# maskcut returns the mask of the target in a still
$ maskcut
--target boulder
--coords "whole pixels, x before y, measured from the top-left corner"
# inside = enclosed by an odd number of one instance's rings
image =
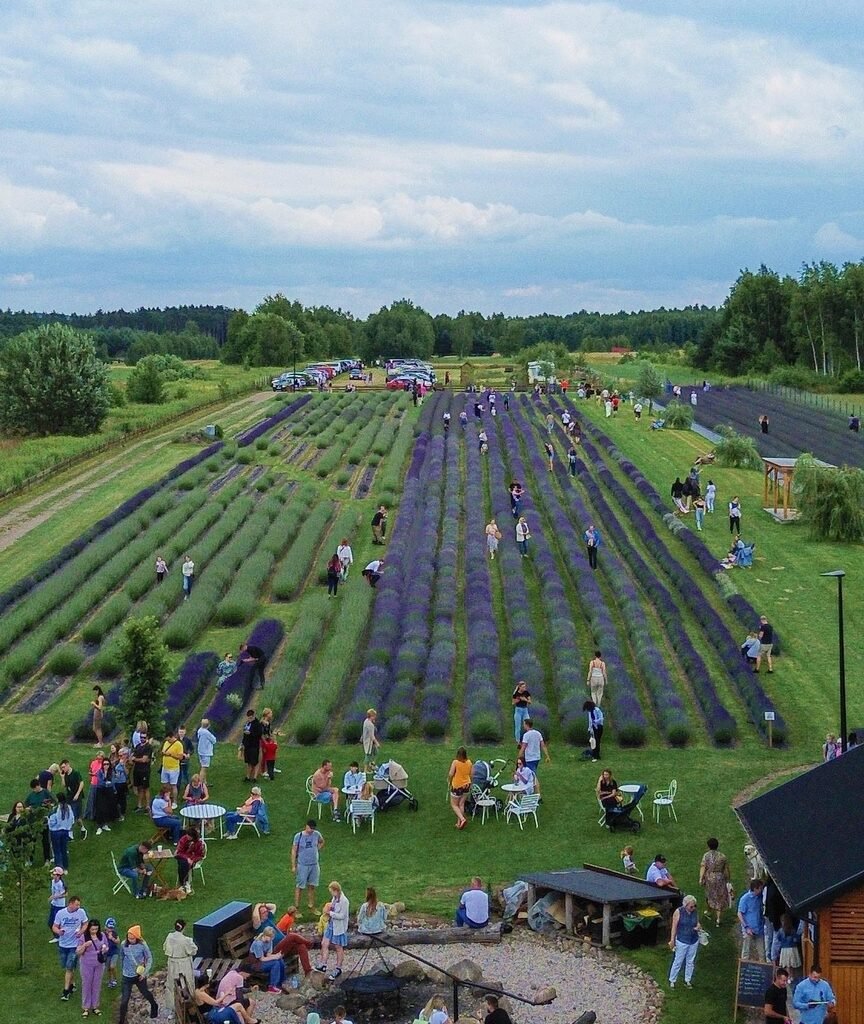
[[[471,990],[473,996],[482,999],[488,994],[496,994],[501,992],[503,988],[502,983],[498,980],[492,979],[488,979],[484,977],[482,981],[483,988],[476,988]]]
[[[305,1005],[308,998],[299,992],[293,992],[280,996],[276,1001],[276,1005],[281,1009],[293,1012]]]
[[[431,967],[424,967],[424,975],[428,981],[437,986],[445,986],[450,984],[450,979],[439,969]]]
[[[416,981],[420,981],[426,976],[423,965],[415,961],[406,960],[401,962],[396,965],[393,972],[396,977]]]
[[[322,991],[327,985],[327,978],[325,974],[313,970],[309,975],[307,975],[304,983],[310,987],[315,991]]]
[[[482,978],[482,968],[468,958],[464,958],[445,968],[448,973],[462,981],[469,982],[479,982]]]
[[[557,990],[552,986],[539,988],[533,992],[533,997],[535,1004],[544,1004],[551,1003],[557,996]]]

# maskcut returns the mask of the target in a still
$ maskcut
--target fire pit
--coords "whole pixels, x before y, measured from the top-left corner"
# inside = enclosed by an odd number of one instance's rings
[[[405,980],[390,973],[373,973],[346,978],[339,986],[345,994],[346,1001],[349,1001],[361,1011],[380,1010],[391,1012],[399,1009],[401,1005],[401,991],[405,984]]]

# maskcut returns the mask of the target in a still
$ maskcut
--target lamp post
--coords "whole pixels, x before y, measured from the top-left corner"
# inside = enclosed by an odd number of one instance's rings
[[[836,578],[838,586],[838,625],[839,659],[840,713],[840,732],[841,750],[844,754],[847,749],[846,687],[845,670],[845,653],[843,607],[843,579],[846,575],[844,570],[840,569],[819,574],[824,577]]]

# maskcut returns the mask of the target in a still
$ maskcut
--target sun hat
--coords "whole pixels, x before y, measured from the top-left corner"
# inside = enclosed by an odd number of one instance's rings
[[[143,939],[142,930],[139,925],[132,925],[127,930],[127,936],[131,936],[139,940],[139,941]]]

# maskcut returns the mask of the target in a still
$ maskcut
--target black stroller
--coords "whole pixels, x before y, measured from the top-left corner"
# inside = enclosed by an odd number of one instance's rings
[[[470,791],[465,803],[465,813],[474,816],[476,801],[481,798],[493,796],[491,791],[499,784],[500,776],[507,763],[505,759],[497,758],[490,761],[479,760],[473,763]],[[495,809],[497,813],[503,810],[504,804],[499,798],[495,798],[496,802]]]
[[[391,760],[377,767],[373,783],[376,793],[376,800],[379,811],[386,811],[397,807],[402,803],[406,801],[410,810],[417,811],[420,804],[407,787],[408,777],[407,773],[401,764]]]
[[[606,827],[613,831],[620,831],[639,832],[641,828],[641,822],[633,817],[633,813],[647,790],[647,786],[641,784],[629,802],[617,806],[606,811],[605,820]]]

